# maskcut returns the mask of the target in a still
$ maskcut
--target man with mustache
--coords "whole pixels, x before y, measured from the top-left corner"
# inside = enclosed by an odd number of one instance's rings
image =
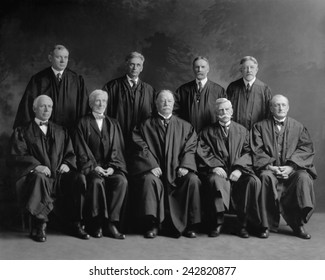
[[[47,95],[52,99],[54,104],[51,119],[53,122],[66,128],[71,132],[79,119],[86,114],[88,107],[87,101],[88,96],[83,77],[68,68],[69,52],[65,46],[61,45],[55,45],[48,55],[48,59],[51,64],[51,66],[43,70],[32,77],[27,86],[18,108],[14,124],[14,128],[25,124],[32,120],[34,115],[33,110],[33,100],[40,95]]]
[[[108,93],[107,108],[107,115],[112,118],[116,119],[119,123],[123,133],[127,155],[129,154],[129,150],[131,139],[132,129],[151,115],[154,107],[154,96],[155,92],[152,86],[140,79],[140,75],[143,70],[145,59],[141,53],[136,52],[132,52],[126,56],[125,61],[126,74],[116,79],[110,81],[104,85],[103,90]]]
[[[216,114],[218,118],[217,122],[202,130],[199,135],[198,148],[198,165],[202,180],[204,195],[202,199],[207,215],[207,220],[210,227],[209,237],[215,237],[219,236],[223,225],[225,211],[229,210],[231,202],[236,211],[240,226],[239,236],[243,238],[248,238],[250,229],[261,238],[267,238],[269,234],[262,220],[264,209],[260,208],[259,197],[261,189],[261,183],[257,176],[253,173],[252,164],[251,152],[249,144],[249,133],[247,129],[241,125],[231,120],[233,111],[231,102],[225,98],[221,98],[216,100]]]
[[[271,99],[270,106],[272,117],[255,124],[252,130],[252,137],[251,141],[253,154],[253,164],[260,178],[262,184],[261,199],[261,205],[266,209],[264,221],[267,221],[267,226],[271,229],[276,231],[279,224],[281,213],[287,224],[292,228],[295,235],[304,239],[310,239],[311,235],[305,231],[303,225],[308,222],[313,212],[315,203],[315,196],[313,186],[313,180],[317,178],[316,170],[313,164],[314,154],[315,153],[312,141],[306,128],[299,122],[287,116],[289,109],[289,101],[284,95],[276,95]]]
[[[133,133],[134,147],[133,145],[134,155],[130,171],[134,177],[136,182],[138,216],[144,221],[144,238],[155,238],[162,224],[162,229],[166,229],[169,234],[179,238],[182,233],[189,238],[196,238],[196,225],[201,222],[200,209],[200,181],[198,177],[195,173],[197,169],[195,161],[195,157],[197,142],[197,136],[193,127],[187,122],[173,115],[174,97],[171,91],[167,90],[163,90],[158,93],[156,101],[157,114],[143,122]]]
[[[227,98],[231,101],[233,108],[233,120],[250,130],[253,124],[266,118],[270,115],[269,108],[269,102],[271,98],[271,91],[268,85],[267,85],[255,77],[258,71],[258,62],[253,56],[244,56],[240,62],[240,70],[242,74],[242,78],[230,83],[227,89]]]
[[[202,56],[199,56],[194,59],[192,64],[195,77],[195,80],[182,85],[176,90],[175,99],[174,114],[191,123],[198,134],[202,128],[215,122],[216,121],[215,106],[215,100],[222,97],[226,97],[225,89],[218,84],[208,79],[207,75],[208,75],[210,68],[208,59]]]

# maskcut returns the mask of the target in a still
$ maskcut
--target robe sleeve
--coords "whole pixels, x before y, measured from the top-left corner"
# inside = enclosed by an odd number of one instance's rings
[[[124,145],[124,141],[122,131],[117,121],[116,121],[114,125],[112,122],[113,129],[111,130],[112,136],[112,140],[110,158],[106,160],[108,160],[108,166],[113,168],[115,170],[119,170],[123,172],[123,173],[127,173],[125,160],[124,158],[124,154],[123,154],[125,149]]]
[[[220,158],[216,156],[212,148],[212,145],[210,141],[206,130],[203,130],[199,135],[198,148],[197,146],[198,164],[199,162],[198,167],[204,172],[208,172],[212,169],[216,167],[223,167],[224,165],[224,161],[220,159]]]
[[[138,127],[140,128],[135,128],[132,133],[133,147],[132,147],[134,152],[132,158],[130,165],[130,173],[133,175],[139,175],[143,173],[148,172],[153,169],[159,167],[158,161],[157,161],[152,153],[149,149],[147,144],[142,136],[142,126]]]
[[[76,129],[73,137],[76,155],[77,157],[77,166],[81,173],[86,175],[93,170],[94,170],[97,165],[97,163],[94,157],[85,140],[87,136],[86,131],[83,127],[82,123],[80,121]]]
[[[72,141],[67,130],[65,130],[65,141],[64,152],[63,156],[62,163],[66,164],[71,168],[75,170],[77,169],[76,161],[76,157],[72,142]]]
[[[295,150],[291,155],[290,157],[286,159],[286,163],[289,164],[294,163],[298,168],[299,169],[305,169],[309,171],[315,180],[317,176],[316,171],[313,164],[314,154],[315,154],[314,149],[313,143],[309,134],[306,128],[304,127],[301,132],[299,136],[298,142]]]
[[[195,172],[197,171],[197,165],[196,167],[195,157],[197,150],[197,135],[193,127],[192,126],[189,132],[183,149],[181,154],[180,155],[180,162],[179,167],[185,168],[191,170]]]
[[[252,151],[253,163],[254,168],[258,171],[265,169],[267,165],[271,164],[272,166],[276,159],[276,158],[271,156],[273,152],[269,151],[265,151],[266,147],[270,147],[274,145],[271,142],[272,140],[270,139],[266,140],[271,143],[264,143],[263,141],[261,129],[263,128],[258,123],[253,126],[253,127],[251,131],[250,143]]]
[[[28,147],[27,143],[25,139],[25,131],[22,127],[17,127],[14,131],[11,137],[10,142],[10,150],[8,158],[8,165],[10,168],[10,173],[12,177],[16,180],[26,175],[33,170],[36,166],[41,165],[41,162],[34,157],[31,153]]]

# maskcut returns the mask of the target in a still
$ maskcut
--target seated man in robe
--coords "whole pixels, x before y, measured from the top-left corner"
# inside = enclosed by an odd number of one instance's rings
[[[53,204],[56,196],[60,193],[64,193],[68,188],[73,197],[68,198],[73,209],[73,227],[74,235],[82,239],[89,239],[89,235],[85,232],[81,223],[83,218],[82,213],[85,191],[82,176],[76,170],[76,159],[71,140],[66,129],[50,121],[53,105],[52,99],[46,95],[40,95],[33,101],[33,110],[35,114],[35,119],[23,126],[16,128],[12,134],[9,161],[16,184],[19,198],[32,217],[32,237],[39,242],[45,242],[47,238],[46,235],[46,228],[49,215],[53,208]],[[65,214],[69,216],[70,212]]]
[[[124,156],[124,144],[123,135],[120,126],[117,121],[104,115],[107,105],[107,101],[108,97],[106,92],[101,90],[94,90],[89,97],[89,105],[92,110],[92,112],[82,118],[77,126],[74,137],[74,142],[77,159],[78,169],[86,176],[87,186],[87,196],[86,207],[87,215],[90,219],[92,235],[97,238],[107,236],[118,239],[125,239],[125,235],[119,232],[121,214],[127,191],[128,183],[126,177],[127,172]]]
[[[197,135],[192,126],[187,122],[177,117],[172,115],[174,103],[174,97],[171,91],[167,90],[163,90],[158,93],[156,101],[156,105],[158,113],[141,124],[138,129],[133,130],[134,151],[135,153],[130,170],[135,177],[135,184],[136,192],[139,197],[138,204],[139,214],[145,223],[144,238],[155,238],[162,223],[162,229],[167,230],[167,234],[178,238],[182,233],[187,237],[192,238],[196,238],[196,225],[201,222],[200,209],[200,196],[199,191],[200,185],[200,181],[197,175],[195,174],[196,170],[195,156],[197,143]]]
[[[287,116],[289,109],[289,101],[284,95],[276,95],[271,99],[270,108],[272,117],[263,121],[256,123],[252,129],[251,140],[253,155],[253,164],[260,177],[262,185],[261,198],[262,207],[266,209],[264,220],[268,222],[267,226],[272,230],[276,230],[279,224],[281,213],[288,225],[292,228],[295,235],[303,239],[310,239],[311,235],[306,232],[303,225],[308,222],[313,212],[315,201],[315,196],[313,186],[313,180],[317,178],[316,170],[313,164],[314,154],[314,149],[312,141],[306,128],[300,123],[292,118]]]
[[[252,167],[252,161],[249,143],[249,133],[245,127],[231,120],[233,112],[231,102],[225,98],[221,98],[216,100],[216,113],[218,121],[204,129],[199,133],[198,151],[197,151],[200,170],[202,173],[202,183],[206,189],[202,188],[204,205],[206,205],[206,211],[210,227],[209,237],[215,237],[219,236],[224,222],[224,212],[229,209],[231,200],[236,211],[240,226],[239,236],[243,238],[249,238],[249,233],[248,228],[254,230],[260,238],[267,238],[269,235],[267,228],[263,225],[261,218],[261,213],[263,209],[260,210],[259,199],[261,188],[261,183],[258,177],[254,173]]]

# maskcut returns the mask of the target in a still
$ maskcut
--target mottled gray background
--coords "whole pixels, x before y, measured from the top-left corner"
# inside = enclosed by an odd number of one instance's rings
[[[84,76],[88,89],[101,88],[104,83],[122,74],[124,54],[134,50],[142,52],[146,58],[142,79],[153,85],[156,89],[167,88],[174,90],[181,84],[192,79],[191,61],[197,54],[209,57],[211,67],[210,78],[225,87],[232,81],[239,77],[238,66],[239,59],[246,55],[255,56],[259,62],[259,78],[269,84],[273,93],[284,93],[290,100],[290,115],[306,125],[315,143],[317,151],[316,161],[319,177],[315,185],[318,204],[316,211],[325,211],[324,169],[325,163],[323,156],[325,151],[324,144],[325,135],[324,98],[325,0],[150,0],[86,0],[64,1],[2,0],[0,8],[0,176],[0,202],[6,199],[7,189],[4,160],[7,146],[18,104],[31,75],[48,66],[47,57],[49,48],[56,43],[65,44],[70,50],[70,67]]]

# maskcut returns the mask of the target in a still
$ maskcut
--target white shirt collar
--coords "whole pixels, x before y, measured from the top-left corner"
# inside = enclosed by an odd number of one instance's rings
[[[204,87],[208,80],[207,76],[205,79],[200,80],[196,79],[196,84],[198,85],[199,82],[203,83],[202,84],[202,89]]]
[[[135,81],[137,85],[138,83],[139,77],[137,77],[133,79],[131,78],[127,75],[126,76],[130,85],[132,86],[132,82],[130,81]]]
[[[164,119],[170,119],[172,115],[171,113],[168,117],[163,116],[162,114],[158,112],[159,115]]]
[[[57,70],[52,67],[51,68],[54,73],[56,77],[58,73],[60,73],[62,77],[64,70],[60,71]]]
[[[231,120],[226,123],[223,123],[219,121],[219,124],[222,126],[229,127],[230,123],[231,125]]]
[[[284,122],[286,119],[286,117],[282,119],[278,119],[273,116],[273,119],[276,121],[280,122]]]
[[[248,83],[250,86],[251,87],[254,83],[256,79],[256,77],[253,77],[255,78],[251,81],[246,81],[243,77],[243,79],[245,86],[246,88]]]
[[[48,120],[43,121],[35,117],[35,119],[34,119],[36,123],[45,135],[46,135],[48,130],[48,126],[44,125],[40,126],[40,123],[43,122],[48,122]]]

